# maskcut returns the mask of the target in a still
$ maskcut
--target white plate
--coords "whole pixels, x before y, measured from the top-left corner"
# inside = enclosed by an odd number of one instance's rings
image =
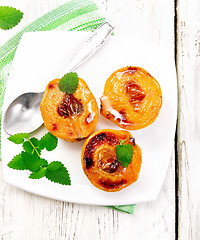
[[[53,183],[44,178],[37,180],[33,180],[28,178],[30,172],[14,170],[8,167],[7,164],[13,157],[21,151],[21,145],[16,145],[7,140],[8,135],[2,130],[2,156],[4,177],[6,182],[27,191],[43,196],[64,201],[100,205],[120,205],[131,204],[155,200],[158,195],[166,173],[172,153],[175,131],[177,112],[177,84],[174,60],[165,54],[160,52],[156,49],[145,47],[128,40],[120,39],[116,37],[111,37],[105,46],[83,65],[77,71],[79,76],[85,80],[99,103],[99,99],[103,92],[105,82],[111,73],[119,68],[131,65],[141,67],[145,69],[160,82],[163,95],[163,104],[159,116],[153,124],[141,130],[131,131],[142,151],[142,163],[140,175],[138,181],[130,186],[118,192],[112,193],[105,192],[96,188],[92,185],[84,174],[81,165],[81,151],[83,143],[68,143],[60,139],[57,149],[51,152],[44,152],[43,156],[49,161],[62,161],[69,171],[71,178],[72,186],[65,186]],[[67,59],[71,57],[73,53],[81,43],[88,35],[88,33],[74,32],[60,32],[53,31],[49,32],[43,32],[27,33],[23,35],[14,58],[6,90],[3,112],[11,101],[19,95],[25,92],[43,91],[49,81],[57,77],[59,72],[63,68],[62,64]],[[96,130],[105,128],[120,129],[113,123],[101,117]],[[35,133],[36,137],[42,136],[47,130],[43,127]]]

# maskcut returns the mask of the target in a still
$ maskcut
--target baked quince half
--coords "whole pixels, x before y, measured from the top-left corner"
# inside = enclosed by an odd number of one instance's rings
[[[107,80],[105,84],[103,96],[101,98],[101,106],[100,113],[106,118],[112,121],[120,127],[124,129],[130,130],[134,130],[141,129],[148,126],[154,122],[158,115],[162,105],[162,92],[159,84],[157,80],[153,77],[145,70],[139,67],[124,67],[113,72]]]
[[[51,81],[47,86],[42,99],[40,106],[41,113],[46,127],[49,132],[53,135],[57,137],[65,140],[71,142],[79,141],[88,137],[92,133],[94,132],[99,118],[98,107],[96,100],[93,95],[86,83],[82,78],[78,78],[78,83],[77,88],[73,94],[71,94],[64,92],[59,89],[59,85],[60,79],[56,79]]]
[[[88,138],[84,144],[82,151],[82,165],[84,172],[92,184],[96,187],[102,190],[109,192],[115,192],[120,190],[128,186],[137,180],[139,175],[142,159],[141,151],[140,147],[136,144],[134,139],[129,131],[119,130],[103,129],[95,132]],[[124,155],[126,161],[126,158],[129,154],[128,150],[132,152],[129,163],[126,167],[123,166],[116,151],[117,147],[119,147],[123,158]],[[125,153],[120,149],[125,147],[127,146],[132,149],[124,149]],[[119,144],[123,142],[123,146]]]

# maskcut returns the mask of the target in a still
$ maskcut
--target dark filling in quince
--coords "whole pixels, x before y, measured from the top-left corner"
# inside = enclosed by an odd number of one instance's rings
[[[143,89],[138,85],[134,82],[132,81],[128,81],[125,85],[126,93],[128,94],[130,102],[136,110],[140,107],[141,102],[144,98],[145,97],[145,93]]]
[[[81,102],[71,94],[65,94],[65,95],[62,101],[59,105],[57,109],[58,114],[61,116],[67,118],[65,117],[77,116],[81,114],[82,114],[83,110],[83,106]]]

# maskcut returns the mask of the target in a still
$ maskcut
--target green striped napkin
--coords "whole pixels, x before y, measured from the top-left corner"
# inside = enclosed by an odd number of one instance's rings
[[[76,0],[72,0],[48,13],[44,15],[32,23],[25,27],[20,31],[13,37],[2,46],[0,48],[0,108],[2,108],[3,101],[6,84],[9,74],[9,72],[16,49],[23,33],[28,32],[40,31],[61,30],[66,30],[73,31],[71,30],[82,31],[90,31],[95,29],[106,20],[100,15],[97,5],[93,2],[89,0],[81,0],[83,1]],[[109,207],[126,213],[133,214],[135,205],[129,205],[125,206],[109,206]],[[0,123],[1,121],[1,114],[0,116]]]

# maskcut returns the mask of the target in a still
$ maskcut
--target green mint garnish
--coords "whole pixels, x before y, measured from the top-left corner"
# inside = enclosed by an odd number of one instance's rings
[[[67,170],[62,163],[55,161],[56,162],[52,162],[47,166],[46,171],[46,175],[45,173],[46,178],[50,180],[51,181],[59,183],[65,185],[71,185],[71,182],[68,171]]]
[[[59,88],[60,90],[69,94],[71,94],[75,93],[76,90],[78,86],[79,79],[77,73],[73,72],[71,72],[66,74],[60,79],[59,84]]]
[[[29,177],[30,178],[35,179],[39,179],[45,176],[46,170],[46,169],[42,167],[36,172],[32,172]]]
[[[48,164],[47,160],[41,158],[40,161],[41,168],[42,167],[47,167],[48,165]]]
[[[44,149],[51,151],[57,147],[58,139],[50,133],[48,131],[39,141],[36,137],[30,138],[28,133],[21,133],[13,135],[8,138],[11,141],[16,144],[22,144],[24,150],[19,154],[13,157],[13,158],[8,164],[9,167],[18,170],[27,170],[31,171],[29,178],[34,179],[39,179],[45,177],[51,181],[57,183],[65,185],[71,185],[71,182],[69,174],[63,163],[58,161],[54,161],[50,163],[45,159],[41,157],[41,151]]]
[[[52,134],[48,132],[48,133],[43,136],[39,142],[39,146],[41,150],[45,149],[45,147],[47,151],[51,151],[55,149],[57,147],[58,139],[52,135]]]
[[[127,140],[125,139],[120,141],[120,145],[117,145],[115,149],[117,157],[118,160],[123,167],[128,167],[128,166],[132,160],[133,152],[133,148],[131,144],[125,144],[123,143]]]
[[[63,164],[61,162],[55,161],[53,162],[52,162],[48,165],[47,169],[50,171],[55,171],[59,169],[59,168],[63,166]]]
[[[39,156],[41,153],[41,149],[39,147],[39,140],[34,137],[30,139],[29,139],[23,143],[23,147],[24,151],[29,152],[27,153],[32,153],[32,154],[34,153]]]
[[[30,153],[22,151],[21,154],[24,164],[28,170],[32,171],[33,172],[37,172],[40,168],[40,157],[38,156],[36,156]]]
[[[10,141],[11,141],[16,144],[20,144],[24,142],[24,138],[29,138],[29,134],[27,133],[17,133],[19,134],[12,135],[7,139]]]
[[[14,156],[13,158],[8,164],[9,167],[17,170],[25,170],[27,169],[24,163],[23,158],[21,154]]]
[[[10,7],[6,6],[0,6],[0,28],[4,30],[7,30],[14,27],[15,26],[19,23],[23,16],[23,13],[15,8]]]

